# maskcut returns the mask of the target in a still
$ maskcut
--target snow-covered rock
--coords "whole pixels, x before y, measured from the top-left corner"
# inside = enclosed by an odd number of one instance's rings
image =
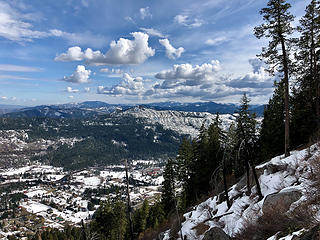
[[[315,144],[309,148],[299,151],[293,151],[289,157],[279,156],[274,158],[267,162],[256,167],[260,174],[259,181],[264,198],[259,201],[256,190],[256,186],[252,186],[252,193],[249,197],[245,193],[246,189],[236,184],[229,188],[229,197],[233,203],[229,210],[225,201],[219,201],[217,196],[211,197],[198,205],[191,211],[184,214],[185,221],[182,224],[181,232],[189,240],[203,240],[205,233],[197,236],[196,227],[200,224],[205,224],[209,226],[208,231],[214,227],[219,227],[228,235],[232,237],[242,231],[248,221],[254,221],[263,214],[262,207],[270,194],[280,193],[280,195],[285,195],[289,192],[302,192],[302,197],[298,194],[291,202],[297,201],[290,206],[289,212],[301,203],[306,200],[306,192],[311,183],[308,177],[311,171],[310,162],[320,156],[320,144]],[[164,239],[169,239],[169,232],[167,231]],[[291,239],[296,233],[290,237],[282,239]],[[279,238],[269,238],[270,240]],[[320,214],[319,219],[320,222]]]

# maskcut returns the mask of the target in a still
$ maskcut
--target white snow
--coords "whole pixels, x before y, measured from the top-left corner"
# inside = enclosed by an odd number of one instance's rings
[[[42,189],[37,189],[39,190],[30,191],[24,194],[26,195],[30,198],[31,198],[37,195],[42,195],[48,192]]]
[[[184,214],[185,220],[182,224],[182,232],[189,240],[198,239],[202,239],[204,235],[197,236],[193,228],[199,224],[205,221],[210,228],[216,226],[222,228],[228,235],[233,236],[243,228],[245,221],[249,220],[253,221],[262,214],[262,210],[261,210],[264,199],[258,202],[258,198],[256,195],[256,187],[252,187],[252,196],[245,196],[245,188],[238,191],[236,189],[236,185],[229,188],[229,197],[232,198],[238,195],[238,198],[233,199],[232,207],[228,210],[227,207],[226,202],[218,203],[216,196],[208,199],[195,207],[194,210]],[[291,189],[298,189],[302,191],[308,187],[307,175],[309,170],[309,161],[313,158],[320,155],[320,146],[316,144],[310,147],[313,157],[307,160],[308,151],[307,149],[300,151],[293,151],[289,157],[279,156],[266,163],[260,165],[255,168],[260,169],[265,169],[259,180],[263,196],[265,197],[270,194],[281,191],[287,191]],[[286,167],[284,169],[274,173],[268,173],[267,168],[270,164]],[[164,239],[169,239],[169,234],[167,230]],[[284,240],[292,239],[292,235],[285,238],[280,239]],[[215,220],[209,220],[209,218],[217,217],[221,216]],[[302,198],[295,203],[302,201]],[[268,239],[272,240],[273,238]]]
[[[186,134],[191,136],[192,138],[196,138],[203,123],[207,128],[216,118],[216,114],[212,114],[207,112],[189,112],[166,110],[156,110],[148,108],[135,107],[121,113],[123,115],[131,115],[138,118],[144,118],[147,122],[152,124],[157,123],[161,124],[164,128],[178,132],[182,134]],[[222,122],[222,126],[225,130],[233,122],[235,118],[230,114],[220,114],[220,119]]]
[[[99,185],[100,185],[101,181],[102,180],[98,177],[94,176],[90,177],[86,177],[82,175],[80,176],[76,176],[76,180],[77,182],[81,182],[84,183],[85,187],[95,187]]]

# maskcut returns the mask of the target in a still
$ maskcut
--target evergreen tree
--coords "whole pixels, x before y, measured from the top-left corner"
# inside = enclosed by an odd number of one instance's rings
[[[231,206],[231,202],[229,198],[228,190],[227,175],[229,175],[234,174],[236,154],[235,155],[235,151],[237,144],[237,135],[236,128],[234,123],[232,123],[229,128],[227,132],[225,133],[222,132],[222,146],[224,151],[221,166],[222,167],[223,181],[225,195],[228,208],[232,207]]]
[[[224,149],[225,149],[226,158],[225,162],[226,166],[227,174],[236,175],[235,172],[238,167],[238,162],[236,161],[237,155],[237,145],[238,141],[237,136],[237,128],[235,123],[231,123],[226,133],[225,139],[224,141],[225,145]]]
[[[144,232],[147,226],[147,221],[149,213],[150,207],[147,199],[145,199],[143,203],[141,208],[136,210],[134,214],[134,228],[135,230],[138,234]]]
[[[113,203],[109,201],[105,201],[95,213],[95,218],[91,225],[92,230],[98,232],[102,239],[113,240],[117,240],[124,239],[126,233],[127,227],[127,216],[125,211],[126,207],[122,201],[117,201]]]
[[[298,26],[298,30],[301,34],[297,45],[298,49],[295,55],[297,66],[297,83],[293,91],[292,126],[294,130],[291,137],[294,147],[308,142],[310,136],[317,132],[316,129],[319,129],[320,123],[319,94],[320,96],[319,87],[319,52],[317,52],[320,46],[320,1],[312,0],[310,4],[307,6],[305,15],[300,20],[300,25]]]
[[[191,175],[193,175],[194,171],[194,161],[195,157],[194,148],[195,143],[190,141],[189,139],[184,138],[179,148],[177,157],[176,158],[177,175],[177,179],[182,186],[183,190],[179,199],[178,203],[180,211],[184,212],[184,211],[189,203],[190,198],[188,196],[191,192],[193,195],[194,183],[189,180]]]
[[[236,120],[237,124],[237,132],[239,143],[239,153],[241,154],[241,158],[245,166],[247,178],[247,193],[249,194],[251,193],[250,180],[250,166],[256,183],[258,195],[259,195],[259,200],[263,198],[259,182],[255,168],[255,162],[257,157],[256,153],[258,152],[259,147],[258,143],[257,126],[256,128],[257,123],[255,119],[256,115],[249,111],[249,100],[245,93],[239,102],[241,103],[238,115]]]
[[[177,158],[176,156],[177,171],[177,175],[178,179],[184,186],[185,189],[187,186],[188,179],[192,170],[192,164],[194,156],[192,143],[189,139],[185,138],[184,138],[181,143],[179,148]]]
[[[164,207],[164,210],[167,216],[168,215],[174,210],[175,210],[175,176],[174,161],[171,159],[169,159],[165,167],[163,175],[164,179],[162,186],[163,190],[162,189],[161,201]]]
[[[268,64],[270,73],[278,72],[283,74],[284,86],[285,119],[285,156],[290,156],[289,147],[289,85],[290,63],[289,54],[291,46],[293,42],[289,37],[293,33],[293,29],[291,23],[294,19],[293,15],[289,13],[289,8],[292,6],[284,0],[269,0],[267,7],[262,9],[260,13],[263,17],[264,23],[259,26],[255,27],[255,36],[260,39],[260,38],[265,37],[270,39],[268,47],[262,48],[262,52],[259,56]],[[278,50],[279,46],[281,50]]]
[[[297,29],[301,34],[300,38],[298,42],[298,53],[296,54],[296,58],[298,62],[298,72],[300,76],[301,82],[301,88],[308,88],[310,94],[313,98],[316,104],[316,108],[317,118],[320,119],[319,98],[319,57],[317,51],[320,46],[320,2],[316,0],[312,0],[310,4],[306,8],[305,15],[299,20],[300,24]],[[309,76],[310,81],[307,81]],[[304,80],[307,83],[303,83]],[[305,85],[309,85],[308,87]]]
[[[154,228],[156,227],[164,221],[166,216],[165,217],[165,213],[162,202],[158,201],[152,205],[149,210],[148,218],[147,219],[147,223],[146,227],[149,228]]]
[[[261,149],[262,159],[266,160],[283,153],[283,149],[284,135],[283,136],[284,128],[284,99],[283,92],[284,86],[283,82],[277,83],[275,81],[275,89],[272,97],[269,101],[264,110],[264,117],[262,122],[260,134]]]
[[[188,182],[193,184],[192,187],[187,195],[187,200],[191,199],[190,203],[191,203],[197,200],[203,195],[207,195],[209,191],[214,189],[215,187],[212,180],[217,168],[219,167],[223,156],[223,151],[221,147],[221,134],[220,121],[218,116],[213,123],[206,130],[205,128],[200,131],[199,137],[195,143],[194,162],[192,168],[191,174]]]

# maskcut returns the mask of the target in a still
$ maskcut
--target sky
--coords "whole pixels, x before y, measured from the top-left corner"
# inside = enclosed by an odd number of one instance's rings
[[[243,93],[247,93],[253,104],[265,104],[272,95],[274,78],[264,71],[265,65],[255,57],[261,52],[261,47],[267,45],[267,40],[258,40],[253,34],[254,27],[262,23],[262,18],[259,14],[260,9],[266,6],[267,0],[164,0],[160,1],[146,0],[66,0],[44,1],[40,0],[0,0],[0,104],[11,104],[28,106],[88,101],[102,101],[110,103],[143,103],[168,101],[189,102],[215,101],[221,103],[238,103]],[[304,10],[309,1],[303,0],[292,0],[290,11],[298,18],[304,15]]]

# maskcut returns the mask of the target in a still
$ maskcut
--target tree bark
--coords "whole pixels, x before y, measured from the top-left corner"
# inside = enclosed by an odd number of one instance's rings
[[[248,160],[246,159],[245,161],[246,173],[247,189],[247,195],[250,195],[251,193],[250,178],[250,170]]]
[[[259,198],[259,200],[262,200],[263,198],[262,191],[261,193],[261,188],[259,182],[259,181],[255,167],[255,163],[254,165],[253,161],[250,161],[250,163],[253,174],[255,181],[257,184],[257,191]]]
[[[285,90],[284,94],[285,114],[285,157],[291,156],[290,155],[289,147],[290,149],[289,140],[289,123],[290,119],[289,114],[289,75],[288,62],[286,49],[284,39],[282,35],[281,34],[280,39],[282,51],[282,56],[284,75],[284,80]]]

